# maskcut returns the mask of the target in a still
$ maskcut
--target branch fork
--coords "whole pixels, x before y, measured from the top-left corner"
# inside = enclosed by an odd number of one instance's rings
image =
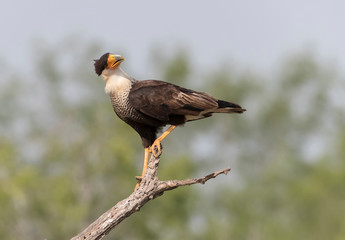
[[[96,240],[101,239],[125,219],[134,213],[140,211],[140,208],[144,206],[148,201],[160,196],[165,192],[183,186],[191,185],[199,183],[204,184],[209,180],[216,177],[221,174],[226,174],[231,170],[228,168],[212,173],[201,178],[197,178],[181,180],[174,180],[160,181],[156,175],[161,157],[156,157],[152,154],[148,164],[147,170],[137,189],[128,197],[119,202],[114,206],[102,215],[79,234],[70,240]]]

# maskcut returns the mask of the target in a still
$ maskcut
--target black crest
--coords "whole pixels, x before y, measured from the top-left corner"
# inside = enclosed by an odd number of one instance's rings
[[[94,65],[95,69],[95,72],[99,75],[101,75],[102,71],[107,67],[107,63],[108,59],[110,53],[107,53],[103,55],[99,58],[101,59],[93,60],[95,61]]]

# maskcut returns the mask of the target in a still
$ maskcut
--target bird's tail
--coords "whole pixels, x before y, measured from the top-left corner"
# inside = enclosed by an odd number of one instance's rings
[[[217,100],[218,105],[218,109],[217,109],[212,112],[219,113],[242,113],[247,110],[245,109],[243,109],[240,105],[233,103],[221,100]]]

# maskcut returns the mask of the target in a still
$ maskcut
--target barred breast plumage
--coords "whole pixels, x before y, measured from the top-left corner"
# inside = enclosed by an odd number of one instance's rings
[[[128,93],[130,92],[125,92],[121,93],[114,93],[110,94],[110,98],[115,112],[118,116],[120,118],[123,120],[124,120],[129,117],[128,116],[132,115],[134,108],[131,107],[128,102]]]

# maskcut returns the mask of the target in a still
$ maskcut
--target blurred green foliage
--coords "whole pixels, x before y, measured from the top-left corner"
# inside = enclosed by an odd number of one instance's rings
[[[344,103],[339,99],[332,97],[334,90],[345,92],[342,77],[333,67],[318,61],[310,53],[300,53],[288,59],[272,75],[262,76],[248,72],[238,72],[232,67],[220,63],[219,69],[209,69],[197,82],[201,90],[223,99],[239,103],[249,111],[242,115],[218,115],[202,121],[190,123],[182,129],[177,129],[164,143],[164,153],[158,175],[162,179],[180,179],[201,176],[206,173],[230,166],[232,170],[228,176],[218,178],[204,185],[176,189],[150,202],[139,212],[127,219],[108,235],[106,239],[299,239],[345,239],[345,162],[345,134]],[[101,214],[132,192],[135,185],[134,176],[141,172],[143,153],[140,139],[133,130],[115,116],[108,98],[103,90],[104,82],[93,73],[92,60],[101,54],[99,46],[69,39],[55,47],[37,44],[32,62],[34,69],[29,73],[20,73],[16,68],[3,73],[0,89],[0,220],[0,239],[68,239],[78,233]],[[162,79],[186,86],[196,73],[186,52],[177,51],[176,55],[160,63]]]

